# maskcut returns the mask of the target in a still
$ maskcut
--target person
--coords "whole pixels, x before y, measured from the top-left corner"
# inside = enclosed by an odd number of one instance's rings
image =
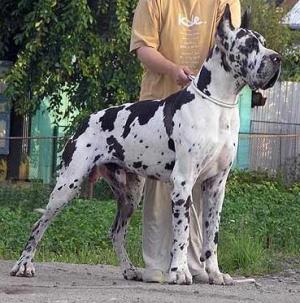
[[[188,76],[197,73],[214,43],[214,37],[217,25],[222,16],[226,3],[230,5],[233,24],[236,28],[240,25],[241,11],[239,0],[213,0],[209,1],[203,0],[139,0],[134,15],[130,47],[130,51],[136,54],[144,68],[139,100],[161,99],[179,90],[187,85],[190,81]],[[164,282],[172,259],[170,254],[173,238],[170,193],[168,184],[148,179],[147,178],[144,193],[143,220],[143,255],[145,266],[143,277],[144,282]],[[195,184],[193,191],[193,203],[190,212],[191,221],[190,228],[190,235],[188,251],[188,265],[194,282],[208,282],[208,277],[203,264],[200,260],[202,240],[202,221],[200,187]]]

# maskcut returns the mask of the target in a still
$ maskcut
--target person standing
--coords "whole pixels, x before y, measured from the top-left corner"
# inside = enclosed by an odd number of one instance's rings
[[[190,81],[188,76],[198,72],[214,43],[215,31],[224,11],[226,4],[230,5],[233,25],[237,27],[240,25],[241,11],[239,0],[139,0],[134,15],[130,47],[130,51],[136,54],[144,68],[139,100],[162,99],[186,86]],[[170,191],[168,184],[152,180],[147,178],[145,187],[143,213],[143,256],[145,264],[145,270],[142,277],[145,282],[163,282],[170,265],[171,259],[170,253],[173,238]],[[202,241],[202,218],[200,189],[196,182],[193,191],[193,203],[190,212],[190,237],[188,251],[188,265],[194,282],[208,282],[208,277],[204,265],[200,260]]]

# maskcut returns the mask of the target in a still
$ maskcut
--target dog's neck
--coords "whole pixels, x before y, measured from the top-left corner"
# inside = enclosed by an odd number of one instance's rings
[[[224,53],[216,46],[215,46],[201,68],[195,79],[196,84],[198,89],[202,91],[205,94],[216,99],[218,99],[229,104],[235,103],[238,94],[245,85],[245,82],[238,77],[234,77],[234,73],[226,60]]]

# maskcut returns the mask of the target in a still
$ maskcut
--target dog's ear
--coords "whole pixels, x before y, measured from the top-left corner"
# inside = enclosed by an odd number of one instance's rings
[[[226,32],[230,30],[232,31],[235,29],[232,23],[230,7],[229,4],[226,4],[225,8],[224,13],[218,25],[217,30],[217,35],[221,38],[225,37],[226,36]]]
[[[241,19],[241,28],[248,29],[250,29],[251,13],[251,8],[252,7],[248,6]]]

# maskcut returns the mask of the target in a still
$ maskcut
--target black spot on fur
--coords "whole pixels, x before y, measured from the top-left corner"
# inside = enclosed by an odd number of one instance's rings
[[[205,254],[206,258],[207,259],[211,257],[211,251],[208,250],[208,252],[207,250]]]
[[[185,200],[181,199],[179,200],[174,203],[176,206],[180,206],[184,204],[185,202]]]
[[[123,161],[124,159],[124,151],[123,147],[117,140],[114,136],[111,136],[107,138],[107,143],[109,146],[109,153],[113,151],[113,154],[111,154],[120,160]]]
[[[229,47],[228,41],[227,43],[225,40],[224,44],[224,48],[228,51]]]
[[[167,170],[173,170],[175,163],[175,161],[173,161],[169,163],[166,163],[165,168]]]
[[[140,125],[144,125],[148,123],[150,119],[154,116],[157,109],[163,104],[159,101],[150,100],[146,100],[144,101],[135,103],[131,105],[126,108],[127,111],[131,111],[126,122],[124,126],[124,130],[122,136],[124,138],[126,138],[130,132],[132,122],[137,118]]]
[[[68,167],[72,159],[72,157],[76,149],[76,141],[78,138],[80,136],[85,132],[89,125],[89,121],[90,117],[86,118],[86,120],[85,118],[79,126],[73,137],[73,138],[70,139],[66,145],[62,154],[62,160],[63,162],[65,167]]]
[[[135,162],[133,163],[133,167],[136,168],[136,169],[141,167],[142,166],[142,162],[140,160],[139,162]]]
[[[218,244],[218,232],[215,233],[214,242],[216,244]]]
[[[174,140],[170,138],[168,141],[168,145],[169,149],[175,152],[175,147]]]
[[[106,109],[103,116],[99,119],[99,122],[101,122],[101,126],[103,130],[104,131],[109,130],[107,131],[112,131],[114,128],[114,123],[117,117],[118,112],[124,108],[126,106],[122,105],[124,106],[113,107]]]
[[[205,227],[208,228],[209,226],[209,222],[207,220],[205,223]]]
[[[258,67],[257,74],[261,74],[265,66],[265,65],[264,61],[262,61],[259,68]]]
[[[173,119],[174,116],[177,110],[180,110],[183,105],[188,103],[194,100],[195,96],[196,95],[192,94],[185,89],[173,94],[161,101],[162,102],[164,106],[163,110],[164,118],[164,123],[166,130],[168,136],[170,137],[173,131],[174,124]]]
[[[61,190],[63,186],[61,186],[56,190],[60,191]]]
[[[171,268],[171,270],[172,272],[177,271],[178,268],[176,267],[175,267]]]
[[[94,158],[93,163],[95,163],[99,160],[100,156],[101,155],[98,155]]]
[[[33,233],[37,230],[40,225],[40,222],[38,222],[36,226],[34,226],[33,230],[32,228],[32,233]],[[30,237],[29,240],[30,241],[34,238],[32,237]],[[46,221],[45,220],[45,222],[46,222]]]
[[[199,78],[197,85],[198,89],[205,93],[205,94],[209,96],[211,95],[209,91],[208,90],[208,86],[211,82],[211,71],[210,71],[204,66],[203,66],[200,73]]]
[[[236,35],[236,39],[239,39],[245,36],[246,34],[247,36],[247,31],[243,29],[240,29]]]
[[[68,167],[72,159],[72,157],[76,149],[76,142],[72,139],[70,139],[67,143],[62,154],[62,159],[65,167]]]
[[[91,144],[89,143],[85,146],[87,147],[91,147]]]
[[[72,182],[69,186],[70,190],[71,189],[75,186],[74,185]]]
[[[231,70],[231,68],[228,63],[226,57],[226,56],[222,51],[221,55],[222,65],[223,67],[226,72],[230,72]]]
[[[231,45],[230,51],[233,51],[233,49],[235,45],[235,41],[233,41]]]
[[[183,186],[185,186],[186,182],[184,181],[180,184]]]
[[[190,195],[187,199],[185,204],[184,205],[185,209],[188,210],[190,208],[191,204],[191,198]]]
[[[248,37],[250,38],[247,38],[245,42],[245,46],[248,48],[248,52],[250,53],[254,51],[256,51],[257,54],[259,51],[258,39],[253,37]]]

